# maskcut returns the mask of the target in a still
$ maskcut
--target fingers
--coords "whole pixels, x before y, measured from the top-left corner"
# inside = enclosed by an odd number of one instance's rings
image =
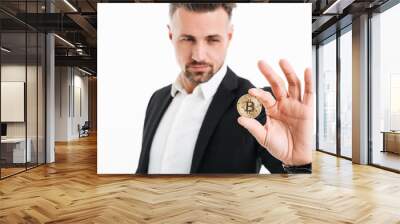
[[[249,94],[255,97],[261,102],[264,107],[269,113],[269,114],[273,115],[274,111],[272,107],[276,104],[276,100],[275,99],[270,92],[262,90],[262,89],[253,88],[248,90]]]
[[[260,124],[257,120],[241,116],[238,119],[238,123],[248,130],[256,139],[260,144],[264,144],[264,140],[266,135],[266,130],[263,125]]]
[[[288,87],[289,97],[290,97],[299,101],[301,101],[301,84],[299,79],[296,74],[294,70],[287,60],[283,59],[282,58],[279,62],[279,64],[281,68],[285,75],[288,82]]]
[[[272,89],[277,101],[279,101],[285,97],[290,97],[299,101],[301,101],[301,83],[294,70],[287,60],[282,59],[278,62],[281,68],[285,75],[288,82],[289,90],[287,91],[285,87],[284,81],[280,78],[270,66],[262,60],[258,62],[258,67],[262,73],[266,78],[271,85]],[[307,68],[304,73],[305,90],[304,91],[303,103],[308,105],[313,102],[313,88],[312,73],[310,68]],[[271,100],[272,96],[265,96],[270,94],[258,92],[259,96],[255,95],[257,92],[251,95],[254,95],[261,100],[265,108],[268,108],[275,104],[275,101]]]
[[[287,95],[288,95],[285,87],[284,82],[273,70],[268,64],[263,61],[259,61],[258,64],[259,69],[266,78],[271,85],[271,87],[275,96],[278,101],[282,99],[283,97],[287,97]]]
[[[310,105],[314,99],[313,98],[313,88],[312,73],[310,68],[306,68],[304,74],[305,90],[304,94],[303,101],[305,104]]]

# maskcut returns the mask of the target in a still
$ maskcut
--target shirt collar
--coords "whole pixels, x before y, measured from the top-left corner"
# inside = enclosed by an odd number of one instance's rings
[[[194,90],[193,93],[201,92],[205,99],[209,99],[211,97],[215,94],[227,71],[227,66],[225,62],[224,63],[218,71],[213,76],[210,80],[197,86]],[[186,95],[187,93],[185,89],[183,87],[178,77],[172,85],[171,92],[171,97],[175,97],[178,92],[182,93]]]
[[[185,89],[183,87],[179,79],[179,76],[178,76],[175,81],[172,85],[171,90],[171,96],[174,97],[175,97],[178,92],[185,94],[187,94]]]

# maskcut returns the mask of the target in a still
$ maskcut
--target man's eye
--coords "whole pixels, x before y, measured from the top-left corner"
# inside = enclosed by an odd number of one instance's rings
[[[192,41],[194,40],[190,38],[183,38],[180,40],[185,41],[193,42]]]
[[[209,39],[210,42],[219,42],[219,39]]]

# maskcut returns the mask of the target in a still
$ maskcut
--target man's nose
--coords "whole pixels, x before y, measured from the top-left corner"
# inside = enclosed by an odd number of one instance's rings
[[[198,43],[193,47],[192,52],[192,59],[199,62],[205,61],[206,53],[206,48],[203,44],[199,43]]]

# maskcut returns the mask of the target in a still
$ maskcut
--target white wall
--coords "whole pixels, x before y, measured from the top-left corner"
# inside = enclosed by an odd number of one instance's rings
[[[68,88],[69,80],[68,71],[68,67],[56,67],[55,70],[55,141],[68,141],[68,125],[67,121],[69,104],[68,103],[69,96],[68,95]]]
[[[74,108],[75,113],[73,113],[72,126],[71,134],[74,138],[78,138],[79,136],[78,130],[77,128],[78,124],[83,125],[85,121],[88,121],[88,78],[87,76],[83,77],[81,72],[75,68],[74,73],[74,92],[75,96],[72,97],[75,99]],[[79,110],[79,108],[81,110],[81,114]],[[80,98],[79,99],[79,94],[80,94]],[[79,89],[80,93],[78,93]]]
[[[55,133],[55,141],[67,141],[79,138],[78,128],[78,124],[83,125],[84,122],[88,120],[88,78],[81,72],[75,68],[69,67],[56,67],[55,96],[55,118],[56,122]],[[82,112],[80,115],[78,105],[82,105]],[[81,96],[80,98],[78,92],[79,88]],[[79,104],[79,98],[82,101]]]

